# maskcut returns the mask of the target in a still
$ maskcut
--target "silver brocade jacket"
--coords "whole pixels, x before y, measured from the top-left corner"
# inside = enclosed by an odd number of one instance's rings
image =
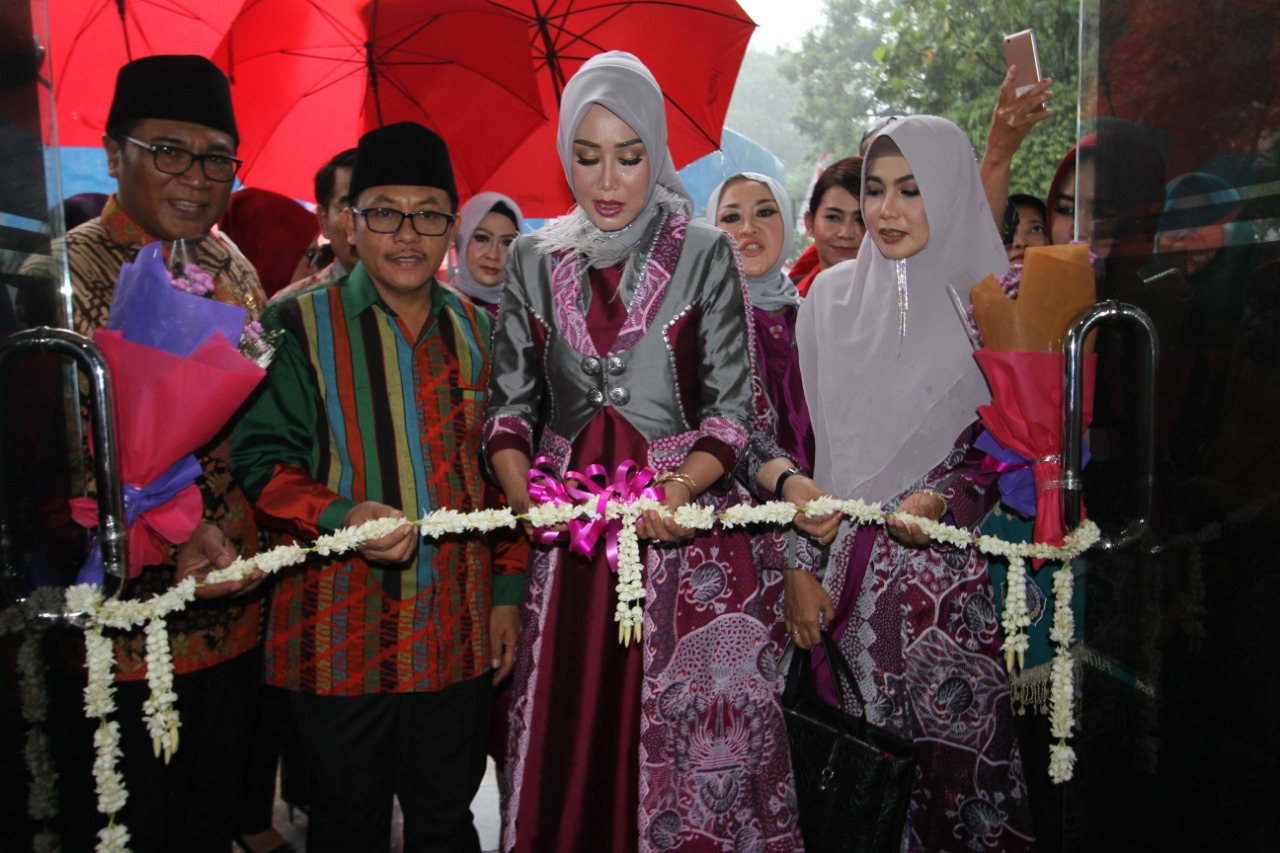
[[[673,468],[699,438],[717,438],[740,456],[747,445],[755,412],[753,397],[749,317],[744,285],[730,238],[716,228],[672,214],[656,218],[643,242],[643,262],[629,261],[615,296],[628,304],[628,316],[609,353],[597,352],[586,321],[591,294],[585,269],[574,252],[541,252],[526,239],[516,241],[509,259],[502,307],[494,333],[486,441],[503,434],[518,435],[539,455],[550,457],[562,473],[574,439],[601,409],[612,406],[650,443],[650,465]]]

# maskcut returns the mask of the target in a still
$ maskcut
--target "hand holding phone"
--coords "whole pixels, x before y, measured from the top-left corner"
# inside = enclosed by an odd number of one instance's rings
[[[1004,38],[1004,48],[1007,67],[1017,66],[1014,80],[1016,96],[1021,96],[1037,84],[1042,78],[1034,29],[1027,29],[1016,33],[1008,35]]]

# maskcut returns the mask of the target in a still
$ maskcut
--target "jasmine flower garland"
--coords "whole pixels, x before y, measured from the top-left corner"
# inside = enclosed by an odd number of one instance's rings
[[[148,726],[158,752],[170,757],[177,748],[179,723],[172,686],[172,662],[163,618],[194,600],[197,584],[190,577],[164,593],[145,601],[104,600],[99,590],[83,584],[67,590],[66,610],[84,615],[88,625],[85,636],[89,680],[85,690],[85,714],[99,719],[94,768],[100,811],[108,816],[108,824],[99,832],[98,853],[128,850],[128,831],[114,819],[128,798],[116,763],[120,755],[118,723],[106,719],[114,711],[112,642],[103,635],[103,627],[126,629],[147,626],[148,681],[153,694],[146,704]],[[379,518],[320,537],[309,547],[292,543],[234,562],[226,568],[208,573],[204,585],[240,580],[256,569],[269,575],[302,563],[313,553],[326,557],[345,553],[411,523],[424,537],[513,527],[522,519],[538,527],[550,527],[581,518],[598,518],[595,500],[579,505],[540,504],[519,517],[508,509],[488,509],[465,513],[448,509],[437,510],[416,521],[400,518]],[[841,511],[854,524],[880,524],[892,517],[918,526],[934,540],[1007,557],[1012,564],[1028,557],[1068,560],[1087,549],[1099,538],[1096,526],[1088,520],[1069,535],[1062,547],[1008,542],[906,514],[895,514],[863,501],[823,497],[805,506],[815,517]],[[646,593],[636,522],[645,510],[667,511],[651,497],[627,502],[608,501],[605,517],[624,520],[618,532],[618,598],[615,614],[621,644],[639,643],[643,637],[643,603]],[[718,523],[728,526],[790,523],[797,511],[792,503],[777,501],[754,506],[738,505],[717,516],[710,507],[691,505],[679,508],[673,518],[684,527],[703,531]],[[1071,728],[1071,670],[1064,652],[1074,627],[1067,622],[1060,652],[1068,666],[1055,666],[1053,693],[1058,722],[1051,759],[1056,782],[1070,778],[1074,753],[1065,742]],[[1006,608],[1006,626],[1020,624],[1025,616],[1025,601],[1019,610]],[[1058,602],[1067,601],[1065,618],[1069,618],[1070,573]],[[1006,651],[1018,644],[1018,632],[1006,639]],[[1011,581],[1010,589],[1023,589]]]
[[[43,728],[48,713],[48,695],[45,677],[47,670],[41,651],[42,637],[51,623],[42,615],[62,612],[63,596],[61,590],[53,587],[43,587],[33,591],[23,602],[0,612],[0,636],[22,631],[24,636],[16,657],[21,713],[27,728],[23,753],[28,774],[31,780],[27,799],[27,813],[33,820],[42,824],[42,830],[33,837],[33,849],[37,851],[55,851],[60,848],[58,835],[47,828],[47,822],[57,815],[57,773],[52,757],[48,735]]]

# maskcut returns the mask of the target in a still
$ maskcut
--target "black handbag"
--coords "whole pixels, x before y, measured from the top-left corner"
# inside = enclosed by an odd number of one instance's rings
[[[811,681],[810,653],[795,649],[783,695],[783,705],[798,796],[799,821],[808,853],[890,853],[900,848],[914,777],[914,750],[910,740],[868,723],[865,717],[847,713],[846,685],[857,699],[859,708],[865,706],[855,677],[835,642],[823,631],[822,640],[841,706],[837,709],[805,692]]]

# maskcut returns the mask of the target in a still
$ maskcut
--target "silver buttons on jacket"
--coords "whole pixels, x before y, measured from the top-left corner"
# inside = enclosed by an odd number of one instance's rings
[[[628,389],[621,387],[615,387],[609,390],[609,400],[615,405],[626,405],[630,399],[630,393]]]
[[[583,359],[581,363],[581,367],[584,373],[588,375],[599,375],[601,368],[601,361],[598,357],[588,356]]]
[[[625,370],[625,361],[619,356],[609,356],[606,361],[606,369],[609,375],[614,376],[621,375]]]
[[[588,392],[587,397],[588,402],[593,406],[600,407],[604,402],[604,393],[598,389],[593,389]]]

